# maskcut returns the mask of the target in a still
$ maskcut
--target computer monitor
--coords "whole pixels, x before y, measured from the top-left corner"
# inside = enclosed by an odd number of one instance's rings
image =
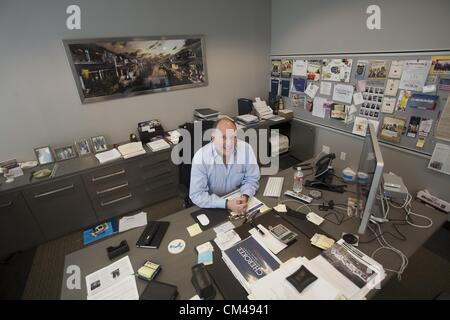
[[[366,136],[361,155],[358,172],[362,172],[367,173],[368,177],[367,184],[358,184],[357,192],[358,194],[358,204],[362,202],[362,207],[358,210],[361,215],[361,222],[358,231],[359,234],[364,234],[366,230],[369,220],[372,215],[382,217],[383,213],[379,205],[379,200],[375,199],[379,191],[383,173],[384,163],[379,144],[375,128],[372,123],[369,123],[368,128],[368,133]]]

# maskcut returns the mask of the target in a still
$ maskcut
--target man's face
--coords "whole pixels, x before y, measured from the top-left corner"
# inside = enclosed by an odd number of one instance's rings
[[[232,122],[228,121],[221,121],[212,135],[213,139],[213,143],[218,153],[222,156],[229,156],[233,151],[237,140],[236,131],[235,127]]]

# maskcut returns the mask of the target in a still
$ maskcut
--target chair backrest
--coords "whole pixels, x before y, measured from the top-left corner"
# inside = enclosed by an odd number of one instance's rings
[[[253,101],[249,99],[245,98],[239,98],[238,101],[238,115],[241,115],[250,114],[252,110],[253,106]]]

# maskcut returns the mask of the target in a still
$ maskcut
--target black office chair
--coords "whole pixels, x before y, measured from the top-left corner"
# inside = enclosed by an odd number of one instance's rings
[[[245,98],[239,98],[238,101],[238,115],[241,115],[250,114],[253,108],[253,101],[249,99]]]
[[[196,123],[189,122],[179,127],[186,129],[190,133],[191,139],[191,146],[190,163],[181,163],[179,172],[180,176],[180,188],[181,196],[184,200],[184,207],[188,208],[194,205],[189,196],[190,185],[191,171],[191,163],[194,156],[198,149],[194,149],[194,139],[200,139],[202,142],[202,146],[206,145],[210,141],[203,141],[203,135],[206,130],[213,128],[215,121],[205,120]],[[201,126],[201,137],[194,137],[194,131],[195,126]],[[180,154],[181,158],[183,154],[181,149]],[[181,135],[179,143],[183,140]]]

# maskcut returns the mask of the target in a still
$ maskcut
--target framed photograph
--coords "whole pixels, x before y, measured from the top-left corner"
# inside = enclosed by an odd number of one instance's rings
[[[401,139],[401,136],[405,128],[405,119],[388,116],[385,116],[383,120],[383,121],[380,133],[380,138],[391,142],[399,143]]]
[[[68,40],[63,41],[82,104],[142,94],[204,86],[208,85],[205,60],[205,51],[204,36],[190,36],[150,37],[139,37]]]
[[[84,139],[84,140],[75,141],[75,143],[76,149],[80,157],[81,156],[87,155],[91,153],[92,153],[91,147],[88,139]]]
[[[94,150],[96,153],[99,152],[106,151],[108,148],[106,142],[106,140],[104,136],[95,136],[97,137],[92,137],[91,139]]]
[[[72,145],[68,145],[70,146],[65,146],[57,148],[54,148],[54,152],[56,160],[58,161],[62,161],[70,159],[75,158],[77,157],[77,153],[74,146]]]
[[[51,148],[48,146],[43,147],[35,148],[34,151],[37,159],[40,165],[43,165],[55,162],[53,154]]]

